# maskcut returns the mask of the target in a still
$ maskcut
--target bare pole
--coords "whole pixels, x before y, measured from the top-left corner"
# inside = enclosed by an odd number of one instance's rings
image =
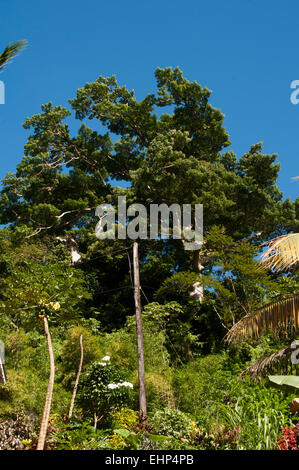
[[[146,399],[145,376],[144,358],[143,335],[143,330],[141,312],[140,282],[139,267],[138,242],[133,242],[133,256],[134,278],[134,294],[136,317],[137,342],[138,360],[138,370],[139,392],[139,399],[140,419],[145,418],[147,414],[146,405]]]

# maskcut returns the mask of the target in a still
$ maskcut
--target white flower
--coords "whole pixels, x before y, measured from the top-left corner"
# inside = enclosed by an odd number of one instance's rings
[[[123,386],[132,388],[133,390],[133,384],[129,382],[126,382],[126,381],[122,383],[117,384],[120,386]]]
[[[110,361],[110,356],[107,355],[103,357],[102,360],[103,361]]]
[[[98,362],[98,364],[102,366],[106,366],[106,362]]]
[[[113,389],[118,388],[119,384],[115,384],[112,383],[108,384],[108,388],[111,389]]]

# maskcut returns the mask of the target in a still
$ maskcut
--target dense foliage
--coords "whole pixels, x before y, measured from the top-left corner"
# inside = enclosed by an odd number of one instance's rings
[[[292,390],[281,391],[270,387],[266,379],[254,383],[242,372],[256,360],[288,345],[296,335],[292,329],[278,328],[256,340],[252,339],[232,348],[223,341],[227,331],[239,320],[276,296],[298,290],[298,277],[260,269],[258,259],[263,244],[276,236],[298,230],[299,201],[285,200],[276,183],[279,171],[276,155],[263,154],[261,143],[254,144],[244,155],[238,157],[226,149],[231,143],[223,125],[224,116],[209,103],[210,91],[186,79],[178,68],[156,69],[157,92],[138,100],[133,92],[118,84],[115,77],[101,77],[79,89],[69,109],[49,103],[42,106],[42,112],[25,120],[24,126],[29,132],[25,155],[15,171],[4,178],[0,201],[0,339],[5,343],[7,383],[0,386],[0,448],[35,448],[49,372],[47,346],[43,328],[43,317],[48,318],[55,358],[55,385],[46,445],[47,449],[270,449],[292,445],[297,418],[289,412],[289,404],[295,396]],[[130,240],[97,240],[95,208],[104,201],[116,206],[119,195],[125,195],[128,203],[204,204],[204,245],[199,251],[186,251],[180,239],[139,240],[148,420],[140,422],[138,415],[138,383],[136,333],[132,279],[132,253]],[[67,415],[80,359],[79,339],[83,336],[84,360],[72,420]],[[70,115],[82,122],[73,136],[67,123]],[[204,288],[202,302],[191,295],[196,282]],[[282,430],[293,438],[282,444]],[[58,303],[59,309],[48,308]]]

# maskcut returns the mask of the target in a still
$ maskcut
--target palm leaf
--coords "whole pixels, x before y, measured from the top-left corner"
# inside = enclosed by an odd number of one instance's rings
[[[278,371],[284,371],[284,373],[292,372],[293,365],[290,359],[294,349],[290,346],[287,347],[275,352],[269,356],[265,358],[256,361],[241,374],[241,377],[250,376],[251,379],[255,380],[261,378]]]
[[[262,258],[263,267],[272,269],[275,271],[281,271],[288,270],[295,266],[299,263],[299,233],[290,234],[284,235],[270,241],[269,243],[269,247],[263,255]]]
[[[225,340],[230,343],[235,342],[239,342],[247,337],[250,337],[256,339],[262,333],[278,327],[279,326],[291,326],[295,329],[299,329],[299,293],[294,294],[289,294],[285,296],[267,304],[261,308],[244,316],[239,322],[234,325],[226,335]]]
[[[1,70],[8,65],[11,61],[13,59],[19,54],[26,45],[26,40],[22,40],[14,43],[10,43],[0,55],[0,70]]]

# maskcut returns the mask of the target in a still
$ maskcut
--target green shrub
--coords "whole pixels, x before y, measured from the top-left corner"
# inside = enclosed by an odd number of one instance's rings
[[[48,379],[41,379],[38,374],[39,373],[32,368],[25,367],[23,370],[19,369],[15,370],[11,369],[7,369],[8,382],[4,385],[0,385],[0,404],[1,408],[0,412],[0,416],[9,413],[11,413],[22,408],[26,411],[34,413],[41,417],[45,400],[48,383]],[[65,390],[59,383],[55,383],[51,410],[54,414],[56,412],[65,413],[68,409],[71,398],[71,393]]]
[[[134,386],[125,380],[124,376],[117,367],[110,363],[110,358],[106,360],[103,357],[102,361],[96,362],[90,365],[86,372],[83,376],[81,381],[78,396],[78,402],[83,408],[85,416],[89,417],[93,417],[95,429],[97,426],[97,421],[105,422],[111,420],[114,412],[124,406],[130,404],[132,397],[131,390]]]
[[[69,328],[65,339],[61,346],[60,355],[61,362],[59,365],[59,371],[62,376],[62,384],[68,388],[72,388],[76,377],[81,355],[80,343],[79,341],[82,334],[82,338],[84,353],[83,370],[94,361],[102,357],[102,352],[99,343],[99,339],[91,334],[87,329],[80,326]]]
[[[121,409],[114,412],[113,417],[113,427],[116,428],[122,428],[132,430],[137,426],[138,422],[138,416],[137,412],[129,408],[123,407]]]
[[[96,433],[89,423],[83,422],[84,423],[70,424],[60,423],[54,431],[47,437],[47,448],[58,450],[102,450],[111,448],[109,440],[109,431],[96,430]]]
[[[243,385],[243,392],[237,400],[235,404],[230,406],[219,404],[219,417],[233,428],[240,430],[238,449],[243,450],[268,450],[277,449],[277,440],[282,428],[291,423],[291,416],[289,410],[289,406],[292,396],[288,398],[283,396],[278,390],[267,388],[262,384],[255,386],[249,383]]]
[[[197,359],[179,368],[174,371],[172,385],[174,392],[176,407],[184,412],[192,414],[199,423],[199,425],[209,431],[212,424],[217,414],[216,410],[215,403],[219,401],[225,404],[236,400],[241,385],[238,381],[238,377],[226,368],[227,355],[223,354],[219,355],[210,355],[204,358]]]
[[[188,438],[193,431],[192,422],[189,416],[177,409],[172,408],[168,408],[168,409],[156,411],[153,416],[149,419],[149,423],[154,429],[156,433],[166,436],[172,437],[176,439],[184,438]]]

